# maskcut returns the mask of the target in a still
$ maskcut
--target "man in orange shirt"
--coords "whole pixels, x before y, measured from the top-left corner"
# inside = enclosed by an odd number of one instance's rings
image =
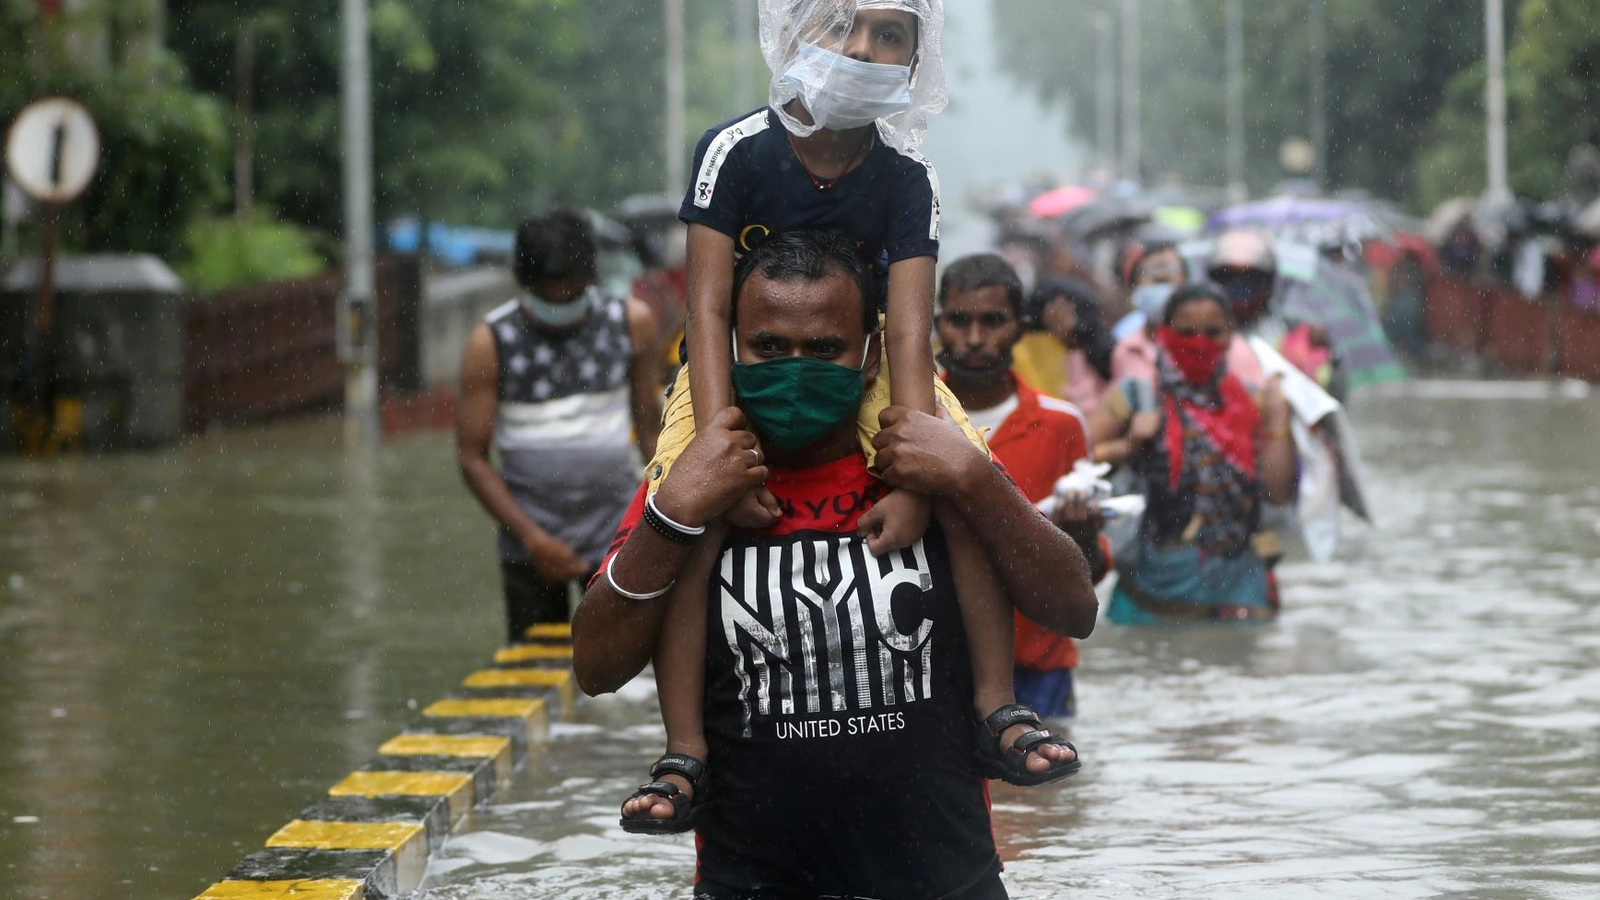
[[[988,429],[987,439],[993,455],[1005,466],[1024,495],[1036,503],[1051,495],[1057,480],[1090,454],[1087,426],[1082,412],[1069,402],[1038,393],[1011,372],[1012,349],[1021,338],[1022,284],[1013,269],[996,254],[980,254],[959,259],[949,266],[941,281],[935,327],[943,349],[938,356],[949,388],[962,403],[976,428]],[[1066,717],[1074,714],[1073,672],[1079,659],[1075,643],[1026,619],[1016,615],[1015,682],[1016,697],[1046,717]],[[1109,549],[1099,536],[1099,517],[1083,502],[1060,503],[1053,520],[1083,548],[1097,583],[1110,568]]]

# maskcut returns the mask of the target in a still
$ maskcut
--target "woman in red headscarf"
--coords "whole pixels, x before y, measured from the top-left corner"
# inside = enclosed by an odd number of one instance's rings
[[[1167,620],[1217,621],[1269,618],[1277,612],[1276,591],[1254,543],[1262,502],[1289,503],[1295,493],[1297,460],[1289,430],[1290,410],[1276,379],[1254,396],[1227,370],[1226,359],[1234,328],[1227,296],[1216,284],[1196,283],[1177,288],[1169,301],[1155,339],[1158,348],[1155,379],[1128,379],[1113,387],[1090,419],[1091,436],[1103,461],[1126,465],[1144,481],[1148,504],[1132,553],[1124,553],[1118,563],[1119,582],[1107,614],[1113,622],[1134,623]]]

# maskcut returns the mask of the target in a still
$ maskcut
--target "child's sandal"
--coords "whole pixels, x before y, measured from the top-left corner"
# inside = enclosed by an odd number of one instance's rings
[[[1076,749],[1069,741],[1047,732],[1034,710],[1019,704],[1008,704],[997,709],[981,722],[976,723],[977,755],[980,771],[986,777],[1025,787],[1043,785],[1064,779],[1078,772],[1082,765]],[[1048,745],[1063,746],[1073,751],[1073,759],[1066,761],[1052,760],[1050,768],[1032,772],[1026,766],[1028,754]],[[1034,729],[1024,733],[1008,748],[1002,751],[1000,747],[1001,737],[1006,730],[1020,724],[1031,725]]]
[[[652,781],[641,786],[624,804],[645,796],[658,796],[669,800],[673,806],[673,815],[662,819],[648,815],[630,818],[625,815],[619,820],[624,832],[636,834],[661,835],[682,833],[692,830],[696,820],[709,805],[707,768],[704,762],[685,754],[665,754],[651,766],[650,775]],[[667,775],[677,775],[687,780],[693,788],[692,796],[685,793],[674,784],[660,780]]]

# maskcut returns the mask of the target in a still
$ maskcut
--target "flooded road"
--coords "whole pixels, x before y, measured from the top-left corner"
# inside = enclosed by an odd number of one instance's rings
[[[498,646],[504,634],[491,529],[455,475],[453,448],[441,437],[397,442],[370,469],[346,463],[336,422],[224,433],[155,454],[41,463],[0,460],[0,773],[0,896],[12,900],[193,897],[361,761],[411,717],[410,702],[430,703]]]
[[[995,823],[1013,896],[1028,898],[1586,898],[1600,895],[1600,396],[1578,400],[1476,386],[1422,385],[1359,398],[1356,409],[1381,528],[1354,532],[1334,563],[1284,566],[1285,615],[1256,629],[1100,629],[1084,647],[1074,739],[1086,756],[1085,772],[1058,790],[997,789]],[[0,733],[0,872],[6,897],[187,897],[203,888],[390,735],[408,717],[407,701],[436,697],[498,642],[501,621],[489,528],[458,484],[445,437],[412,438],[387,448],[371,471],[345,465],[332,426],[314,425],[213,437],[155,456],[36,465],[0,462]],[[650,688],[637,682],[621,696],[587,703],[498,804],[478,812],[433,867],[430,899],[687,897],[693,859],[689,839],[637,839],[616,828],[616,803],[640,781],[661,740]]]

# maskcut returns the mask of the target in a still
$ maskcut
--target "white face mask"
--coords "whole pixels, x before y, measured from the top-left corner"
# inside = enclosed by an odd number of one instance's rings
[[[565,329],[573,327],[582,321],[589,311],[599,304],[599,292],[591,285],[581,296],[567,303],[553,303],[542,298],[530,291],[522,299],[523,307],[538,324],[555,329]]]
[[[1174,285],[1162,283],[1153,283],[1143,285],[1135,289],[1131,298],[1132,306],[1146,317],[1149,322],[1159,323],[1163,320],[1166,305],[1175,289]]]
[[[801,45],[799,52],[783,73],[782,80],[793,87],[818,128],[840,130],[863,127],[908,109],[911,103],[910,81],[912,69],[908,66],[866,63],[808,43]]]

